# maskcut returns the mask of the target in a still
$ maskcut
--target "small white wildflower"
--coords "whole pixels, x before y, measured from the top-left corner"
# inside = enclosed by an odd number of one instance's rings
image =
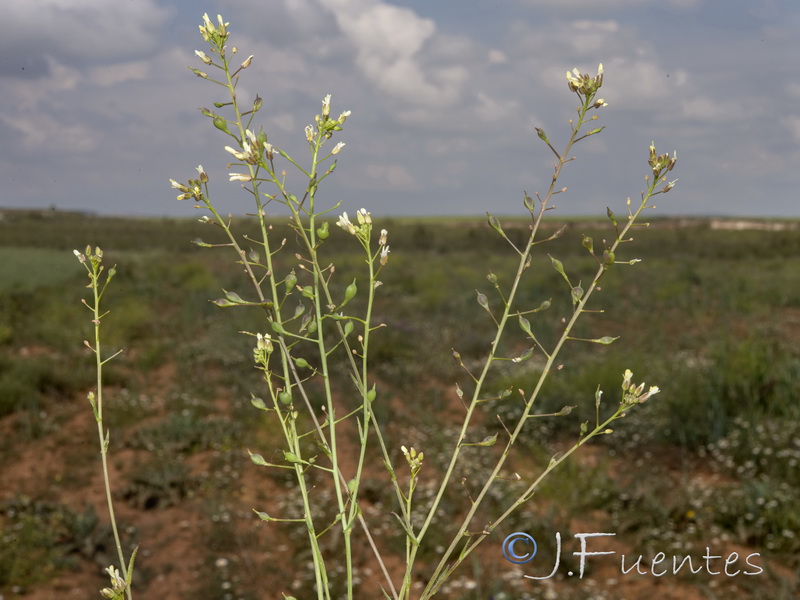
[[[235,157],[239,160],[244,160],[248,157],[248,153],[242,152],[233,148],[229,146],[225,146],[224,149]]]
[[[390,251],[389,247],[390,246],[386,245],[382,247],[380,254],[380,263],[383,267],[387,264],[388,260],[388,255]]]
[[[632,376],[632,372],[630,369],[626,369],[624,373],[624,377],[623,381],[622,386],[623,391],[628,391],[632,384],[631,382]]]
[[[339,218],[336,224],[341,228],[349,232],[350,234],[355,235],[357,230],[350,220],[346,212],[343,212]]]
[[[251,55],[241,64],[241,68],[244,69],[249,67],[255,55]]]
[[[252,181],[252,176],[244,174],[234,173],[229,173],[229,179],[231,182],[236,181],[247,182]]]
[[[371,225],[372,223],[371,217],[369,212],[364,208],[360,208],[357,214],[357,218],[360,225]]]
[[[170,179],[171,185],[171,187],[179,190],[185,193],[189,191],[189,188],[185,185],[178,182],[173,179]]]
[[[329,94],[325,96],[322,102],[322,117],[328,117],[330,113],[330,107],[331,95]]]
[[[380,233],[379,241],[379,245],[384,246],[387,244],[387,240],[388,232],[386,229],[382,229]]]
[[[121,577],[119,573],[118,569],[113,566],[110,566],[105,569],[110,578],[112,586],[115,591],[124,591],[126,587],[126,583]]]
[[[335,155],[339,153],[341,150],[346,144],[343,142],[338,142],[335,147],[332,149],[331,154]]]
[[[205,54],[204,52],[197,50],[195,50],[195,52],[196,56],[202,60],[206,65],[208,65],[212,64],[212,59]]]

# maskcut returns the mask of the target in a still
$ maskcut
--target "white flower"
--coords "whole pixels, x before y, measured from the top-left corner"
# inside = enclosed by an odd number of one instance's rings
[[[242,152],[233,148],[229,146],[225,146],[224,149],[232,155],[239,160],[245,160],[248,156],[249,152]],[[247,142],[245,142],[245,146],[247,146]]]
[[[623,391],[627,391],[632,385],[631,381],[632,377],[632,372],[630,369],[626,369],[624,373],[624,377],[623,381],[622,386]]]
[[[343,142],[338,142],[335,147],[332,149],[331,154],[335,155],[339,153],[341,150],[346,144]]]
[[[210,65],[212,63],[212,59],[207,56],[204,52],[195,49],[195,53],[206,65]]]
[[[380,233],[379,244],[379,245],[384,246],[385,246],[387,242],[388,232],[386,229],[382,229]]]
[[[360,225],[371,225],[372,223],[371,217],[369,212],[364,208],[360,208],[357,214],[357,218]]]
[[[388,255],[390,251],[388,245],[386,245],[382,247],[380,254],[380,264],[383,266],[387,264],[388,260]]]
[[[244,174],[234,173],[229,173],[229,179],[232,183],[234,181],[238,181],[247,182],[252,181],[252,176]]]
[[[328,117],[330,113],[330,107],[331,95],[329,94],[325,96],[322,102],[322,117]]]
[[[355,235],[356,233],[356,228],[351,222],[346,212],[344,212],[339,218],[336,224],[341,228],[349,232],[350,234]]]

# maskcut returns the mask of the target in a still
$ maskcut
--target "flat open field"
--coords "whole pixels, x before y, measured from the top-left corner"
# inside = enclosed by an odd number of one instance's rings
[[[108,582],[102,570],[115,560],[103,492],[95,422],[85,395],[94,387],[94,361],[82,341],[92,336],[85,271],[71,251],[99,244],[118,272],[105,297],[105,348],[125,351],[106,366],[106,423],[111,431],[110,462],[117,509],[127,547],[141,544],[134,587],[137,598],[212,600],[312,597],[310,558],[293,526],[262,523],[252,509],[297,518],[300,507],[287,476],[253,465],[246,449],[269,456],[279,447],[274,421],[265,421],[249,400],[264,385],[253,365],[253,339],[238,332],[267,330],[256,312],[220,309],[209,302],[228,290],[247,290],[228,248],[197,248],[192,239],[213,243],[212,230],[193,219],[117,219],[58,212],[0,211],[0,576],[0,599],[96,598]],[[643,260],[635,266],[619,265],[609,271],[592,306],[603,310],[582,322],[577,337],[621,336],[612,345],[570,344],[539,399],[540,414],[576,406],[569,416],[535,418],[512,467],[525,478],[535,478],[551,457],[576,440],[581,422],[594,419],[596,386],[614,399],[625,371],[663,390],[616,425],[614,433],[583,449],[545,483],[526,507],[457,572],[442,598],[487,599],[800,598],[800,230],[797,222],[653,219],[616,258]],[[515,255],[482,219],[402,219],[375,222],[390,232],[391,253],[374,313],[387,326],[375,332],[371,352],[380,394],[375,411],[400,462],[400,445],[423,448],[427,463],[420,482],[421,502],[453,443],[453,429],[464,413],[454,388],[466,378],[451,356],[456,348],[467,366],[485,355],[492,324],[475,300],[477,289],[489,295],[488,272],[509,280]],[[584,236],[610,237],[608,221],[576,219],[547,222],[547,232],[568,223],[562,238],[542,246],[520,293],[533,306],[552,298],[551,308],[530,318],[542,341],[554,340],[571,300],[547,253],[559,258],[574,279],[590,279],[594,263],[580,243]],[[403,554],[402,533],[391,513],[394,501],[377,455],[367,467],[363,510],[383,546]],[[333,218],[327,249],[341,289],[351,281],[361,260]],[[519,567],[502,558],[502,538],[515,531],[531,532],[541,545],[536,561]],[[566,574],[578,569],[576,532],[614,532],[614,540],[594,546],[617,554],[593,557],[583,578]],[[466,482],[445,499],[442,527],[464,506],[471,481],[481,478],[481,453],[458,474]],[[535,356],[525,369],[495,372],[493,388],[529,389],[539,373]],[[488,407],[476,437],[502,432],[497,415],[508,421],[520,407],[513,399]],[[296,267],[292,233],[276,220],[274,235],[287,237],[286,250],[275,256],[281,270]],[[379,599],[376,574],[359,564],[364,599]],[[561,567],[552,579],[531,580],[553,569],[556,531],[562,536]],[[672,573],[672,557],[688,557],[700,571]],[[432,537],[420,556],[432,560],[443,541]],[[516,220],[504,226],[512,238],[528,225]],[[627,570],[641,554],[641,573],[620,571],[623,554]],[[661,551],[666,558],[657,569],[650,563]],[[499,491],[489,510],[508,499]],[[740,557],[733,567],[724,562],[735,552]]]

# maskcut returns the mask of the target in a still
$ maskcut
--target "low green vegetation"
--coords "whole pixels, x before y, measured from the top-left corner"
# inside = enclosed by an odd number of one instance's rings
[[[244,492],[251,487],[280,490],[291,484],[277,475],[254,474],[244,448],[268,450],[269,424],[254,418],[250,394],[259,390],[260,375],[252,366],[252,339],[236,333],[253,325],[247,312],[225,314],[208,302],[231,284],[223,256],[199,252],[190,242],[209,232],[192,220],[128,220],[69,214],[6,211],[0,226],[0,440],[0,594],[42,584],[65,570],[97,571],[98,587],[104,580],[95,559],[109,536],[84,505],[60,505],[57,485],[10,479],[10,466],[41,446],[37,461],[58,461],[65,448],[46,440],[71,440],[74,414],[89,414],[84,397],[94,381],[90,355],[77,342],[91,335],[79,291],[85,277],[71,253],[89,240],[106,246],[105,264],[119,266],[108,299],[106,348],[125,347],[125,353],[106,367],[107,417],[115,452],[136,453],[136,469],[120,458],[119,497],[135,512],[193,506],[206,517],[230,503],[231,522],[217,519],[197,533],[210,536],[195,558],[210,564],[194,598],[223,598],[232,584],[241,597],[260,597],[241,575],[258,563],[248,509],[278,499]],[[541,415],[576,405],[570,417],[539,419],[523,441],[533,463],[545,462],[583,421],[593,419],[596,385],[613,397],[625,367],[663,390],[641,410],[616,424],[614,434],[595,444],[594,461],[569,463],[536,494],[542,500],[516,517],[505,533],[544,522],[566,534],[575,515],[592,513],[605,531],[617,531],[632,550],[699,549],[713,543],[747,547],[781,563],[796,579],[764,578],[776,598],[796,597],[800,547],[800,442],[796,433],[800,412],[800,230],[757,232],[714,230],[703,219],[684,224],[657,218],[618,259],[642,258],[647,266],[621,267],[609,273],[595,306],[605,311],[586,319],[578,336],[620,335],[625,342],[599,348],[569,347],[537,403]],[[465,364],[485,353],[490,324],[475,320],[475,290],[487,290],[486,273],[511,276],[501,242],[483,221],[399,219],[388,224],[392,237],[392,267],[382,274],[383,291],[374,308],[377,321],[388,325],[374,334],[371,351],[382,395],[378,418],[408,423],[409,430],[387,429],[388,445],[419,440],[431,465],[449,450],[437,447],[460,405],[452,390],[460,375],[449,355],[456,344]],[[609,232],[601,221],[575,220],[549,249],[574,274],[593,268],[579,244],[584,235],[600,239]],[[549,313],[536,325],[545,337],[554,316],[568,310],[557,273],[542,260],[522,293],[531,305],[553,298]],[[517,589],[519,599],[534,588],[511,588],[500,575],[511,566],[502,561],[498,543],[463,573],[479,580],[484,595]],[[63,477],[88,484],[86,472],[97,467],[97,452],[88,445],[70,451]],[[529,389],[543,363],[534,356],[524,374],[498,373],[490,383],[496,390]],[[516,392],[494,409],[506,421],[522,406]],[[370,488],[367,474],[364,493],[374,504],[394,501],[386,489]],[[339,247],[336,271],[355,267],[356,259]],[[738,582],[740,598],[762,598],[757,586]],[[471,598],[455,578],[450,598]],[[564,582],[564,597],[581,597],[575,582]],[[423,477],[416,495],[422,503],[428,491]],[[488,434],[498,431],[497,420],[481,424]],[[459,503],[444,497],[442,511]],[[299,591],[314,583],[300,580]]]

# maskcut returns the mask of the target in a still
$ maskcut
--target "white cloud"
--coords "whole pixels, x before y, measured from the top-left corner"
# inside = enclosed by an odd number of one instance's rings
[[[700,5],[705,0],[520,0],[521,3],[537,8],[561,11],[573,13],[577,11],[606,12],[618,11],[624,9],[643,7],[653,4],[667,5],[679,9],[691,9]]]
[[[160,44],[163,27],[172,10],[159,6],[156,0],[141,0],[134,2],[99,0],[11,0],[4,2],[3,18],[5,23],[13,23],[14,27],[5,27],[0,40],[0,56],[6,67],[33,61],[38,56],[58,56],[60,62],[86,61],[90,63],[129,58],[153,53]]]
[[[431,20],[420,17],[412,10],[391,5],[381,2],[366,2],[362,0],[322,0],[323,4],[334,11],[335,18],[345,36],[356,47],[356,63],[369,80],[373,82],[380,90],[394,98],[417,105],[440,106],[454,103],[468,77],[467,69],[460,65],[426,66],[422,54],[423,47],[436,35],[436,24]]]

